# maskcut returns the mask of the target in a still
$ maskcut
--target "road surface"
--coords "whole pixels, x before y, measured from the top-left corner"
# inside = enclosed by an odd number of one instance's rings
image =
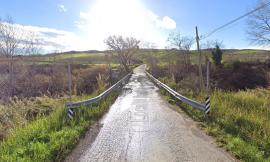
[[[177,112],[170,108],[173,107],[166,102],[158,92],[158,88],[149,80],[144,72],[144,66],[140,66],[134,70],[134,73],[129,82],[124,88],[122,93],[111,107],[106,116],[102,119],[101,123],[103,125],[93,143],[89,145],[82,155],[76,161],[88,162],[95,161],[126,161],[135,162],[139,161],[152,162],[177,162],[225,162],[234,161],[234,159],[227,153],[216,146],[212,139],[204,134],[197,128],[195,123],[184,114]]]

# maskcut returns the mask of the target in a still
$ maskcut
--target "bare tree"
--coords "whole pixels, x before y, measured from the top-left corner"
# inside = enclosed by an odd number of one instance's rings
[[[14,56],[20,52],[23,48],[21,45],[22,41],[23,31],[14,24],[12,19],[11,17],[7,17],[5,20],[1,20],[0,18],[0,53],[7,57],[9,61],[9,68],[8,66],[10,76],[9,77],[10,90],[9,95],[11,96],[13,95],[14,83]]]
[[[184,36],[183,36],[179,33],[174,33],[174,32],[169,34],[168,41],[173,48],[176,48],[181,51],[190,51],[191,48],[194,43],[194,39],[192,37]]]
[[[5,56],[12,57],[16,54],[19,53],[22,48],[21,49],[20,45],[22,42],[23,35],[23,31],[14,24],[12,18],[8,17],[4,20],[0,19],[0,49],[1,53],[5,55]]]
[[[194,39],[191,37],[186,36],[182,36],[179,32],[177,33],[172,32],[172,33],[169,34],[168,41],[173,48],[175,48],[180,51],[180,52],[184,54],[185,65],[187,68],[190,63],[190,50],[194,42]]]
[[[30,55],[36,55],[40,53],[42,49],[42,39],[38,37],[37,33],[33,32],[34,31],[31,31],[27,32],[25,43],[25,54],[32,56]]]
[[[42,45],[43,41],[42,39],[38,37],[37,33],[32,31],[28,31],[28,33],[27,31],[25,35],[24,46],[24,54],[30,56],[32,59],[32,63],[35,64],[36,62],[36,55],[40,54],[40,53],[42,50]]]
[[[188,72],[189,68],[190,63],[191,65],[190,54],[191,54],[190,50],[194,42],[194,39],[190,37],[185,37],[181,38],[183,39],[183,44],[182,42],[183,46],[182,44],[183,48],[182,46],[185,56],[186,69]]]
[[[121,36],[110,36],[105,40],[105,44],[108,46],[109,50],[113,50],[111,54],[116,57],[120,64],[122,65],[126,72],[129,72],[129,66],[132,60],[134,55],[138,50],[140,41],[135,38],[132,37],[124,38]]]
[[[217,40],[210,40],[206,41],[206,43],[202,44],[202,47],[203,49],[211,52],[217,45],[221,48],[224,48],[225,47],[223,43],[223,41]]]
[[[41,48],[41,43],[40,41],[34,32],[25,30],[25,29],[22,25],[14,24],[14,23],[11,17],[7,17],[6,19],[0,19],[0,55],[4,56],[8,61],[8,67],[7,67],[9,75],[9,79],[8,83],[9,89],[9,94],[8,96],[12,97],[14,93],[16,77],[18,77],[17,74],[21,74],[19,75],[22,76],[26,73],[22,72],[22,67],[17,66],[19,65],[18,61],[23,59],[21,59],[20,55],[25,55],[23,54],[33,55],[39,53],[39,52]],[[20,69],[20,72],[19,72],[15,69]],[[15,71],[17,71],[16,73],[15,75]]]
[[[182,39],[182,35],[178,32],[177,33],[173,32],[171,33],[170,33],[167,40],[173,48],[178,48],[176,49],[181,50],[182,48],[182,41],[183,43]]]
[[[249,35],[249,39],[250,39],[252,43],[259,45],[264,45],[269,46],[270,42],[270,6],[265,4],[269,3],[269,1],[267,0],[258,0],[256,8],[257,8],[265,5],[266,6],[258,10],[252,14],[248,17],[247,22],[248,27],[247,34]]]

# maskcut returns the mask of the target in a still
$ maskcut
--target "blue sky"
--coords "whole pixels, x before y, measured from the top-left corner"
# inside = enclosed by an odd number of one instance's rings
[[[72,50],[105,49],[103,41],[107,36],[112,34],[136,37],[141,40],[155,43],[157,47],[161,48],[166,46],[166,39],[169,32],[178,31],[184,35],[191,36],[195,36],[195,26],[198,26],[200,34],[204,34],[225,23],[245,13],[256,4],[256,0],[169,0],[76,0],[2,0],[0,7],[0,17],[11,16],[17,24],[25,25],[29,29],[41,32],[40,36],[49,41],[61,46],[51,47],[48,49],[58,48],[61,50]],[[208,39],[217,39],[223,41],[226,48],[254,48],[254,46],[250,45],[245,32],[247,29],[244,19],[220,31]],[[43,34],[48,32],[53,34]]]

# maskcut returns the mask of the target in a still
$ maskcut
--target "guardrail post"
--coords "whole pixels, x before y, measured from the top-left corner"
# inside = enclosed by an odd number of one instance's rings
[[[75,114],[75,113],[70,107],[67,112],[69,118],[72,120]]]
[[[205,114],[208,115],[210,111],[210,62],[211,61],[207,60],[207,64],[206,79],[206,96],[207,96],[205,100]]]
[[[67,115],[69,118],[70,119],[72,120],[74,117],[75,113],[70,107],[71,102],[69,102],[65,104],[66,111]]]
[[[207,96],[205,100],[205,114],[209,114],[210,110],[210,96]]]

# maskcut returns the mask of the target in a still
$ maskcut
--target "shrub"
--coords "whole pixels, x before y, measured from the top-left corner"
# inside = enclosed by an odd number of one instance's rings
[[[253,89],[257,87],[266,87],[269,85],[266,72],[265,67],[261,67],[261,65],[260,64],[250,63],[235,62],[230,66],[225,67],[227,68],[219,68],[215,70],[214,71],[212,77],[215,83],[215,87],[226,90],[236,90]]]
[[[4,105],[5,104],[0,104],[0,130],[2,138],[3,138],[8,134],[10,130],[16,128],[14,127],[19,127],[23,126],[29,122],[34,120],[38,117],[46,116],[50,114],[51,112],[56,110],[64,105],[64,99],[53,99],[46,96],[42,96],[44,97],[39,97],[28,99],[22,99],[14,98]]]
[[[62,64],[40,64],[32,65],[16,66],[16,74],[14,80],[15,80],[14,85],[13,97],[15,96],[19,98],[28,98],[46,95],[53,97],[60,97],[65,96],[68,92],[68,72],[66,64],[60,63]],[[73,94],[78,94],[91,93],[95,90],[97,86],[97,82],[96,77],[100,74],[106,76],[110,76],[110,71],[106,65],[99,66],[95,65],[94,66],[74,64],[72,66],[72,82]],[[0,87],[3,89],[0,93],[0,99],[8,101],[8,96],[10,89],[8,83],[8,71],[0,70]],[[123,73],[118,76],[111,76],[112,80],[106,80],[106,82],[113,82],[117,81],[121,77]],[[5,83],[8,86],[5,90]],[[119,69],[119,67],[114,67],[114,69]],[[0,64],[0,67],[4,65]]]
[[[216,45],[216,47],[212,52],[212,58],[216,66],[220,66],[221,64],[222,59],[222,55],[223,53],[218,45]]]

